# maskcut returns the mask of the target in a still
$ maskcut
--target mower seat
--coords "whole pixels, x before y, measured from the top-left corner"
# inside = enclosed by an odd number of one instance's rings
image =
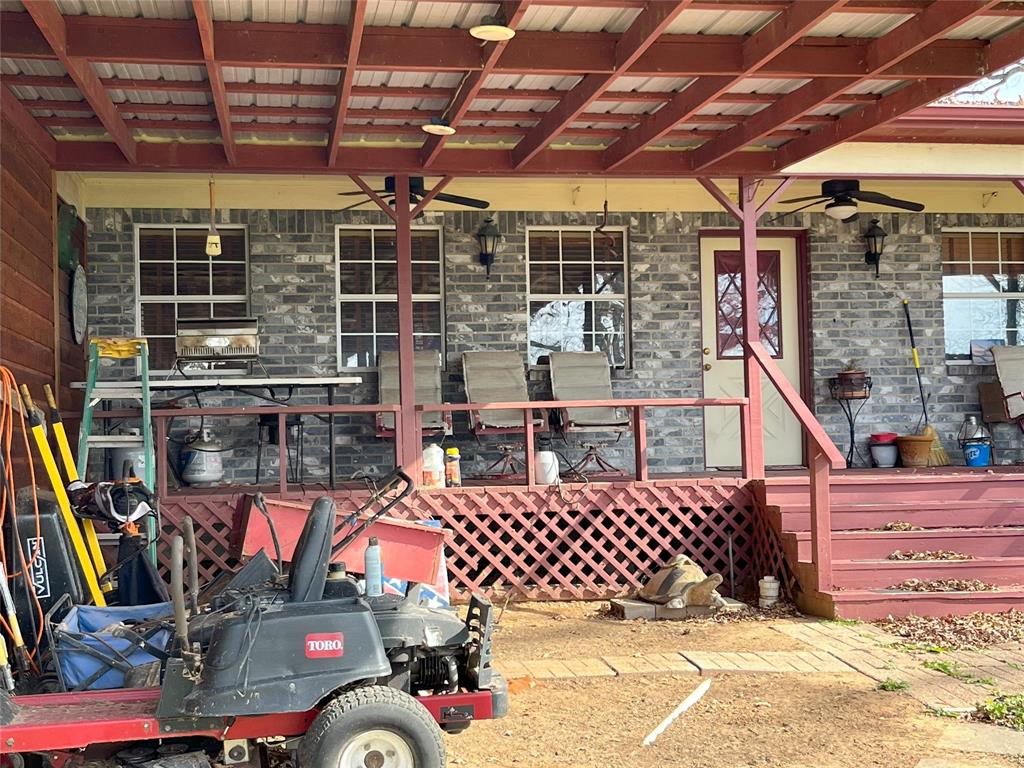
[[[293,551],[288,583],[291,602],[311,602],[323,600],[336,517],[336,505],[330,497],[322,496],[314,502]]]

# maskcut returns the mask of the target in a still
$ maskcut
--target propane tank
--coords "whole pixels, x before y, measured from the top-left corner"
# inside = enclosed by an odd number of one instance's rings
[[[211,430],[204,428],[200,433],[198,439],[190,441],[186,437],[186,445],[182,450],[180,459],[182,468],[181,477],[183,481],[192,486],[214,486],[222,480],[224,473],[221,451],[223,450],[221,444],[213,438]]]
[[[551,448],[550,439],[545,436],[537,437],[537,448],[534,454],[536,482],[543,485],[553,485],[558,484],[560,475],[559,464],[556,453]]]
[[[146,462],[146,452],[142,446],[133,446],[129,447],[120,447],[111,449],[112,470],[114,474],[113,480],[121,480],[125,463],[128,462],[132,469],[134,477],[140,478],[145,476]],[[124,435],[139,436],[141,431],[135,427],[124,432]]]

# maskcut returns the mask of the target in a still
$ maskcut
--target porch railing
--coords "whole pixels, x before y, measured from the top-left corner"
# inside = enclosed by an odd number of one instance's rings
[[[776,388],[802,426],[806,436],[808,448],[808,457],[812,560],[815,567],[818,591],[829,590],[832,586],[830,483],[831,469],[841,469],[846,467],[845,459],[794,387],[790,383],[769,352],[759,340],[746,344],[752,356],[764,373]]]

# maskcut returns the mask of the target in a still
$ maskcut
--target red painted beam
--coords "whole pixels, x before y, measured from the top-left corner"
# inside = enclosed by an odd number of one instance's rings
[[[863,76],[838,81],[815,80],[788,94],[775,104],[760,112],[724,135],[701,146],[692,155],[694,170],[701,170],[740,150],[774,130],[795,122],[808,112],[830,101],[833,97],[911,57],[952,30],[996,4],[993,0],[986,2],[944,0],[932,4],[922,12],[871,43],[865,51],[865,72]]]
[[[839,143],[850,141],[873,129],[895,120],[901,116],[915,111],[956,90],[961,84],[956,80],[928,80],[914,83],[854,113],[850,114],[802,139],[794,140],[776,151],[777,168],[785,168]],[[986,72],[996,71],[1018,60],[1024,50],[1024,26],[1019,26],[991,43],[985,51]]]
[[[541,121],[512,151],[512,159],[515,167],[520,168],[545,148],[591,104],[599,98],[622,73],[626,72],[661,35],[664,31],[686,8],[693,0],[683,0],[679,2],[661,2],[647,5],[616,43],[614,56],[615,66],[611,72],[587,75],[560,100],[556,107],[546,113]]]
[[[670,132],[677,124],[691,117],[723,96],[743,78],[755,72],[786,48],[793,44],[824,18],[845,5],[848,0],[825,1],[806,0],[782,12],[742,45],[741,56],[746,73],[735,77],[725,76],[700,78],[679,93],[664,107],[642,121],[638,127],[628,133],[605,152],[605,160],[608,167],[613,169]]]
[[[2,93],[2,110],[4,115],[32,144],[36,146],[52,165],[56,164],[57,152],[57,143],[52,137],[29,112],[7,87],[0,86]]]
[[[203,52],[191,21],[71,16],[66,19],[70,54],[93,61],[141,64],[204,64]],[[216,22],[217,58],[222,65],[343,69],[346,27],[334,25]],[[482,67],[478,44],[462,30],[368,27],[360,51],[360,68],[385,71],[452,72],[476,71]],[[615,51],[620,35],[602,33],[520,32],[509,44],[494,71],[501,73],[575,75],[612,72],[616,69]],[[672,35],[655,42],[629,69],[627,74],[657,76],[739,75],[744,72],[741,53],[744,36]],[[869,41],[843,38],[807,38],[775,58],[760,70],[765,77],[849,77],[864,74],[864,52]],[[931,77],[977,79],[982,41],[947,40],[876,76],[887,79]],[[24,13],[0,13],[0,47],[9,58],[55,58]]]
[[[346,66],[340,76],[335,95],[335,100],[328,139],[327,163],[329,167],[335,164],[348,109],[352,96],[357,64],[361,47],[367,6],[365,0],[353,0],[350,7],[346,41]]]
[[[236,163],[236,151],[232,128],[228,98],[221,67],[216,58],[214,31],[214,25],[211,6],[207,0],[193,0],[192,6],[199,33],[207,75],[213,99],[223,147],[229,165]]]
[[[157,171],[305,173],[344,173],[379,174],[385,168],[397,173],[406,172],[422,175],[418,148],[341,147],[336,168],[330,169],[323,164],[323,146],[274,146],[271,152],[266,146],[238,144],[238,165],[228,166],[219,145],[214,144],[141,142],[139,146],[138,169]],[[602,164],[600,151],[544,150],[526,169],[516,172],[506,150],[450,148],[444,151],[431,173],[456,177],[506,175],[540,176],[555,175],[608,176]],[[57,170],[122,171],[132,168],[109,142],[57,141]],[[610,175],[628,177],[691,177],[685,151],[642,154]],[[758,176],[772,176],[772,154],[759,151],[723,164],[711,172],[717,176],[735,175],[742,170]]]
[[[1023,196],[1024,194],[1024,178],[1019,179],[1014,179],[1012,182],[1016,188],[1020,191]]]
[[[500,58],[508,45],[509,41],[501,41],[485,45],[481,69],[467,73],[455,96],[444,111],[443,116],[452,127],[456,127],[466,115],[472,103],[477,97],[483,85],[495,69]],[[507,0],[501,6],[502,16],[506,25],[513,30],[517,27],[529,6],[529,0]],[[436,160],[448,137],[432,135],[426,141],[421,152],[421,160],[424,167],[428,167]]]
[[[115,108],[99,79],[88,62],[69,53],[65,19],[56,5],[50,0],[25,4],[26,11],[46,43],[63,66],[126,159],[134,164],[136,156],[136,146],[129,130]]]

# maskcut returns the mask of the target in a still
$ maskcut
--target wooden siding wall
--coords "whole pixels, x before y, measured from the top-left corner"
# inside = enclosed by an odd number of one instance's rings
[[[48,160],[8,120],[3,119],[0,146],[0,201],[0,340],[0,359],[16,376],[19,383],[28,385],[35,397],[43,398],[43,383],[53,383],[56,374],[55,293],[54,214],[53,172]],[[17,485],[27,482],[21,436],[15,436],[13,451]]]

